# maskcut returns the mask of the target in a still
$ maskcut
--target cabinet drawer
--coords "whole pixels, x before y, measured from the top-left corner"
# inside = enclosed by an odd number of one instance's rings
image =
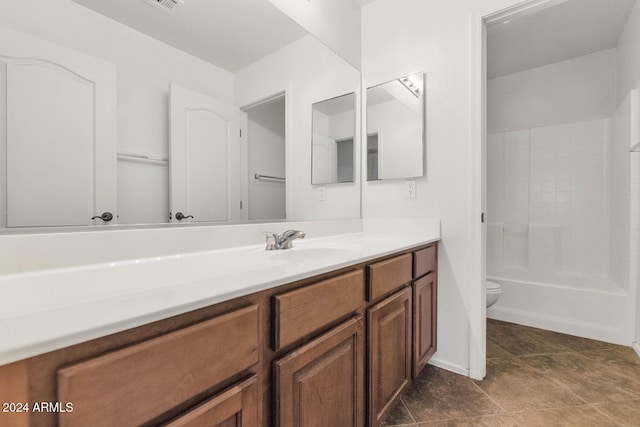
[[[232,387],[218,395],[210,399],[167,424],[163,427],[253,427],[258,425],[258,411],[257,376],[256,375]]]
[[[364,282],[362,270],[357,270],[292,291],[274,297],[274,331],[273,346],[276,351],[354,312],[364,304]]]
[[[259,359],[258,320],[258,305],[252,305],[168,334],[62,369],[58,371],[58,400],[74,403],[74,412],[59,414],[60,426],[86,426],[137,425],[142,424],[257,363]]]
[[[405,254],[400,256],[368,266],[368,295],[369,301],[374,300],[399,288],[411,281],[412,277],[412,254]]]
[[[424,249],[414,252],[413,275],[414,279],[422,276],[437,269],[437,249],[435,244]]]

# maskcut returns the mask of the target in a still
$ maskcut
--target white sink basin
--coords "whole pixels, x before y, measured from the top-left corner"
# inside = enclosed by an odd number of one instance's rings
[[[347,260],[358,256],[359,252],[352,250],[343,248],[331,247],[308,247],[298,248],[294,247],[290,249],[274,251],[274,254],[270,256],[273,261],[279,261],[290,262],[300,264],[322,261],[325,262],[328,260]]]

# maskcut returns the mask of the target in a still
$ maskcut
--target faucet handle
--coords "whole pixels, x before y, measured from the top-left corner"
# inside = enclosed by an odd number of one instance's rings
[[[273,250],[277,249],[277,245],[278,235],[275,233],[267,231],[264,231],[263,234],[265,235],[266,241],[266,245],[265,250]]]

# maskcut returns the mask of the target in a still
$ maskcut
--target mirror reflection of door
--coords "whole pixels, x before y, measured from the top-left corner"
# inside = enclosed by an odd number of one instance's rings
[[[375,133],[367,136],[367,180],[369,181],[378,180],[379,178],[379,133]]]
[[[172,84],[170,90],[170,174],[171,186],[170,201],[172,222],[216,222],[239,219],[240,180],[239,175],[239,109],[233,105]]]
[[[312,105],[312,181],[313,185],[338,183],[353,182],[355,177],[354,156],[355,113],[355,94],[352,93],[317,102]]]
[[[0,29],[0,127],[0,153],[7,153],[0,160],[0,227],[77,226],[112,224],[117,222],[116,197],[116,70],[114,65],[58,45],[6,29]]]
[[[286,122],[285,118],[286,104],[286,96],[282,94],[263,102],[242,109],[246,115],[246,135],[247,147],[245,160],[247,177],[246,203],[247,219],[256,220],[286,219],[286,175],[285,152]]]

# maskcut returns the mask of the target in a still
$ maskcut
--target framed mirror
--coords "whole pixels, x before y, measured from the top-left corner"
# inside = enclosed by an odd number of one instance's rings
[[[367,152],[367,181],[422,177],[425,173],[425,76],[423,72],[419,72],[384,83],[367,89],[367,134],[366,138]]]
[[[314,103],[312,107],[312,185],[354,182],[355,176],[355,154],[356,99],[355,92]]]
[[[360,217],[360,188],[358,184],[331,192],[321,203],[310,181],[312,152],[307,136],[312,133],[311,112],[313,102],[339,93],[360,92],[360,72],[267,0],[219,0],[171,2],[171,10],[164,10],[153,0],[26,0],[7,4],[0,16],[0,149],[0,182],[0,233],[85,230],[158,225],[173,223],[221,224],[283,220],[319,220]],[[266,112],[250,108],[276,96],[281,97],[276,109]]]

